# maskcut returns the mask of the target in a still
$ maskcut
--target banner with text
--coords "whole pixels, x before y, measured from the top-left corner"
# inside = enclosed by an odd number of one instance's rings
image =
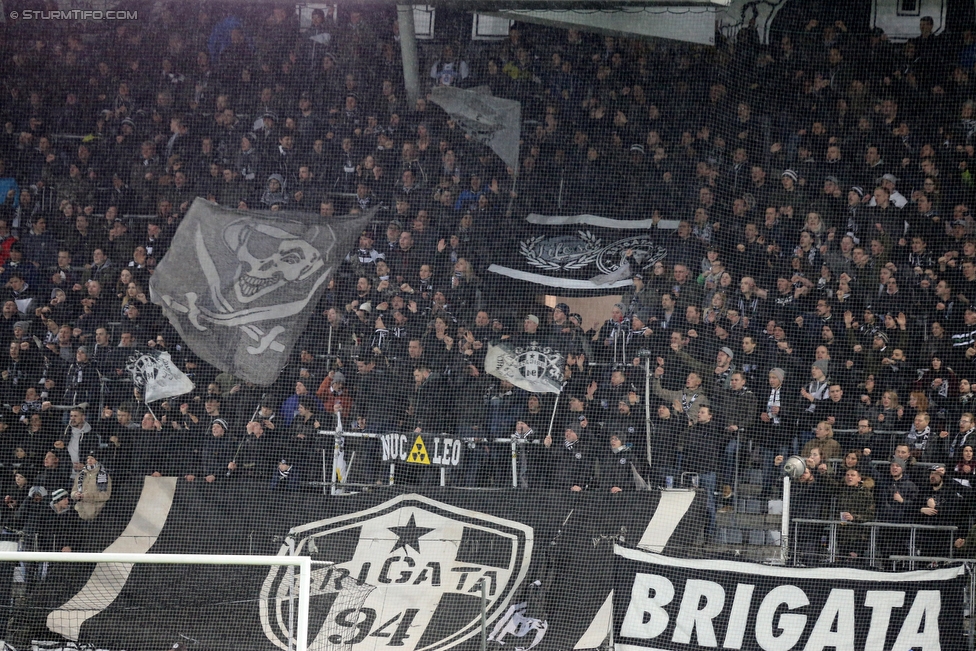
[[[900,573],[888,573],[846,568],[788,568],[719,560],[678,559],[616,546],[615,551],[614,610],[616,651],[638,651],[648,649],[689,650],[705,648],[820,651],[824,649],[876,651],[950,651],[964,648],[963,590],[966,579],[963,567]]]
[[[405,463],[441,467],[455,467],[461,464],[462,452],[465,446],[460,438],[429,434],[409,434],[389,433],[379,436],[382,448],[382,460],[387,463]]]
[[[516,648],[557,651],[598,647],[611,632],[610,603],[614,543],[650,545],[673,554],[681,553],[701,528],[701,502],[684,499],[691,493],[638,492],[519,490],[471,491],[431,487],[413,490],[398,486],[378,486],[367,492],[337,498],[319,493],[276,491],[254,482],[214,484],[178,482],[151,553],[302,555],[324,563],[313,565],[309,621],[309,650],[378,651],[389,648],[475,651],[480,647],[482,584],[485,588],[488,641],[492,649]],[[42,585],[54,592],[36,591],[24,610],[39,614],[48,608],[47,629],[98,649],[166,649],[187,638],[203,650],[295,649],[294,573],[285,567],[134,565],[125,574],[90,573],[84,577],[61,564],[54,564]],[[148,488],[141,499],[148,507],[160,501]],[[433,458],[433,441],[425,435],[424,445]],[[34,631],[29,639],[48,640],[42,631]],[[397,443],[413,447],[415,434]]]

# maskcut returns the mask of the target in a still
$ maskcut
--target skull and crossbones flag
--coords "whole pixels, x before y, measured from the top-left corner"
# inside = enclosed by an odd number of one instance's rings
[[[286,211],[270,212],[231,210],[197,197],[174,235],[172,245],[150,280],[151,296],[194,353],[215,367],[263,387],[272,384],[287,361],[293,345],[304,328],[331,275],[374,213],[323,220],[318,215]]]
[[[153,402],[186,394],[192,391],[196,387],[191,379],[182,372],[172,360],[168,352],[151,349],[143,352],[137,351],[127,359],[126,369],[130,374],[134,383],[143,393],[146,404]]]

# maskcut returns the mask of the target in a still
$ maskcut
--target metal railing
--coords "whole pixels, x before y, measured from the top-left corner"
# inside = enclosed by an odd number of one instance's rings
[[[903,557],[909,559],[914,558],[920,560],[922,556],[915,553],[917,549],[917,535],[919,531],[938,531],[953,532],[957,531],[959,527],[948,525],[929,525],[910,523],[889,523],[876,521],[859,523],[855,522],[840,522],[836,520],[831,520],[800,518],[792,518],[791,523],[793,533],[791,537],[792,547],[791,557],[795,566],[799,562],[799,525],[823,525],[828,527],[828,560],[831,564],[836,561],[838,552],[837,543],[837,534],[838,526],[869,529],[868,550],[868,564],[873,567],[878,566],[877,539],[879,529],[904,530],[909,530],[908,546],[911,553]],[[953,541],[951,537],[948,543],[949,559],[954,558],[954,548]],[[910,565],[911,569],[915,569],[915,562],[911,560]]]
[[[506,444],[510,447],[512,480],[511,487],[519,488],[519,451],[528,445],[543,445],[543,439],[525,439],[517,437],[500,438],[480,437],[459,437],[446,433],[437,434],[432,432],[415,433],[393,432],[380,433],[362,432],[350,432],[331,430],[318,430],[318,435],[334,437],[331,458],[326,448],[322,449],[323,478],[321,484],[327,493],[330,489],[333,494],[343,487],[359,487],[372,486],[376,484],[359,484],[341,480],[337,477],[335,460],[338,453],[343,450],[342,439],[347,437],[371,440],[380,440],[391,435],[406,437],[410,442],[418,436],[423,438],[435,437],[452,441],[459,441],[463,444],[474,443]],[[388,468],[387,484],[394,485],[396,476],[396,467],[401,461],[391,459],[386,464]],[[447,485],[447,469],[458,466],[442,464],[438,466],[439,486],[443,487]],[[316,486],[319,482],[308,482]],[[352,459],[347,464],[352,466]]]

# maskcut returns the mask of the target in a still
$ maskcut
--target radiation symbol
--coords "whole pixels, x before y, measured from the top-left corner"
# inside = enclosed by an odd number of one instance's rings
[[[423,441],[420,435],[418,435],[407,457],[407,462],[411,463],[427,465],[431,464],[430,458],[427,452]]]

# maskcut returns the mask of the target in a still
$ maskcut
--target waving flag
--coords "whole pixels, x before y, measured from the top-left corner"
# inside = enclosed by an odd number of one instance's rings
[[[466,90],[445,86],[438,86],[431,91],[431,100],[437,104],[469,134],[476,140],[492,149],[506,165],[516,170],[519,166],[519,146],[521,131],[521,104],[517,101],[492,96],[487,86]]]
[[[211,364],[242,379],[265,387],[275,381],[333,272],[373,214],[335,218],[326,222],[316,215],[286,211],[270,212],[231,210],[199,198],[194,201],[175,234],[172,245],[149,282],[152,298],[194,352]]]
[[[565,356],[557,349],[535,341],[525,345],[516,345],[506,342],[491,346],[486,354],[485,365],[486,372],[493,376],[510,382],[514,385],[532,393],[560,393],[562,389],[565,360]]]
[[[130,374],[136,387],[143,391],[144,399],[147,404],[153,402],[186,394],[192,391],[195,387],[194,383],[175,365],[168,352],[163,352],[153,349],[143,352],[137,352],[128,358],[126,368]]]

